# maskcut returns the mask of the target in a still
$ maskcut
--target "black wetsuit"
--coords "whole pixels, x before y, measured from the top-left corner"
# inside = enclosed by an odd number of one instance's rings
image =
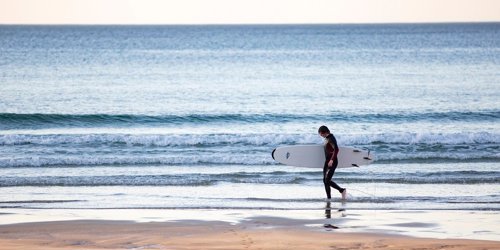
[[[323,171],[323,180],[328,200],[331,198],[331,186],[337,190],[341,193],[345,190],[332,181],[332,178],[338,164],[338,160],[337,156],[339,152],[339,148],[337,144],[336,138],[330,133],[325,139],[325,157],[326,157],[324,166]],[[331,167],[327,167],[330,160],[333,160],[333,163]]]

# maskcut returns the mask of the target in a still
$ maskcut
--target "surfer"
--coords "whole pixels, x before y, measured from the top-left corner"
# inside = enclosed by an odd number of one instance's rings
[[[338,164],[338,159],[337,157],[339,150],[336,139],[333,134],[331,134],[329,129],[325,126],[321,126],[318,130],[319,135],[325,139],[325,161],[323,169],[323,180],[328,200],[331,199],[331,186],[337,190],[341,193],[343,201],[344,199],[345,201],[347,193],[345,188],[342,188],[333,181],[332,180],[335,171]]]

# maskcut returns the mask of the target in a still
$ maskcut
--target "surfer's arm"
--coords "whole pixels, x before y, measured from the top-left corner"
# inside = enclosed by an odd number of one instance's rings
[[[330,160],[333,161],[338,158],[337,157],[339,150],[339,146],[338,148],[337,142],[335,138],[335,137],[332,136],[329,140],[329,142],[333,148],[334,149],[333,151],[332,158],[331,156]]]
[[[334,153],[331,159],[332,160],[338,159],[337,158],[337,157],[339,150],[337,146],[334,151]]]

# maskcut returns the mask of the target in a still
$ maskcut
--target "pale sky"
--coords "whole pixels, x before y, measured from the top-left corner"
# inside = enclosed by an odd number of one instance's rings
[[[287,0],[155,0],[0,0],[0,24],[273,24],[296,23],[390,23],[426,22],[500,22],[500,0]]]

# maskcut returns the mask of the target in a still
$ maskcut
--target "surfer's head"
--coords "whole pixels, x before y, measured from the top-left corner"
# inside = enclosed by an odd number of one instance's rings
[[[323,137],[326,137],[329,133],[330,135],[330,130],[327,128],[329,127],[327,127],[323,125],[324,126],[321,126],[318,130],[318,134]]]

